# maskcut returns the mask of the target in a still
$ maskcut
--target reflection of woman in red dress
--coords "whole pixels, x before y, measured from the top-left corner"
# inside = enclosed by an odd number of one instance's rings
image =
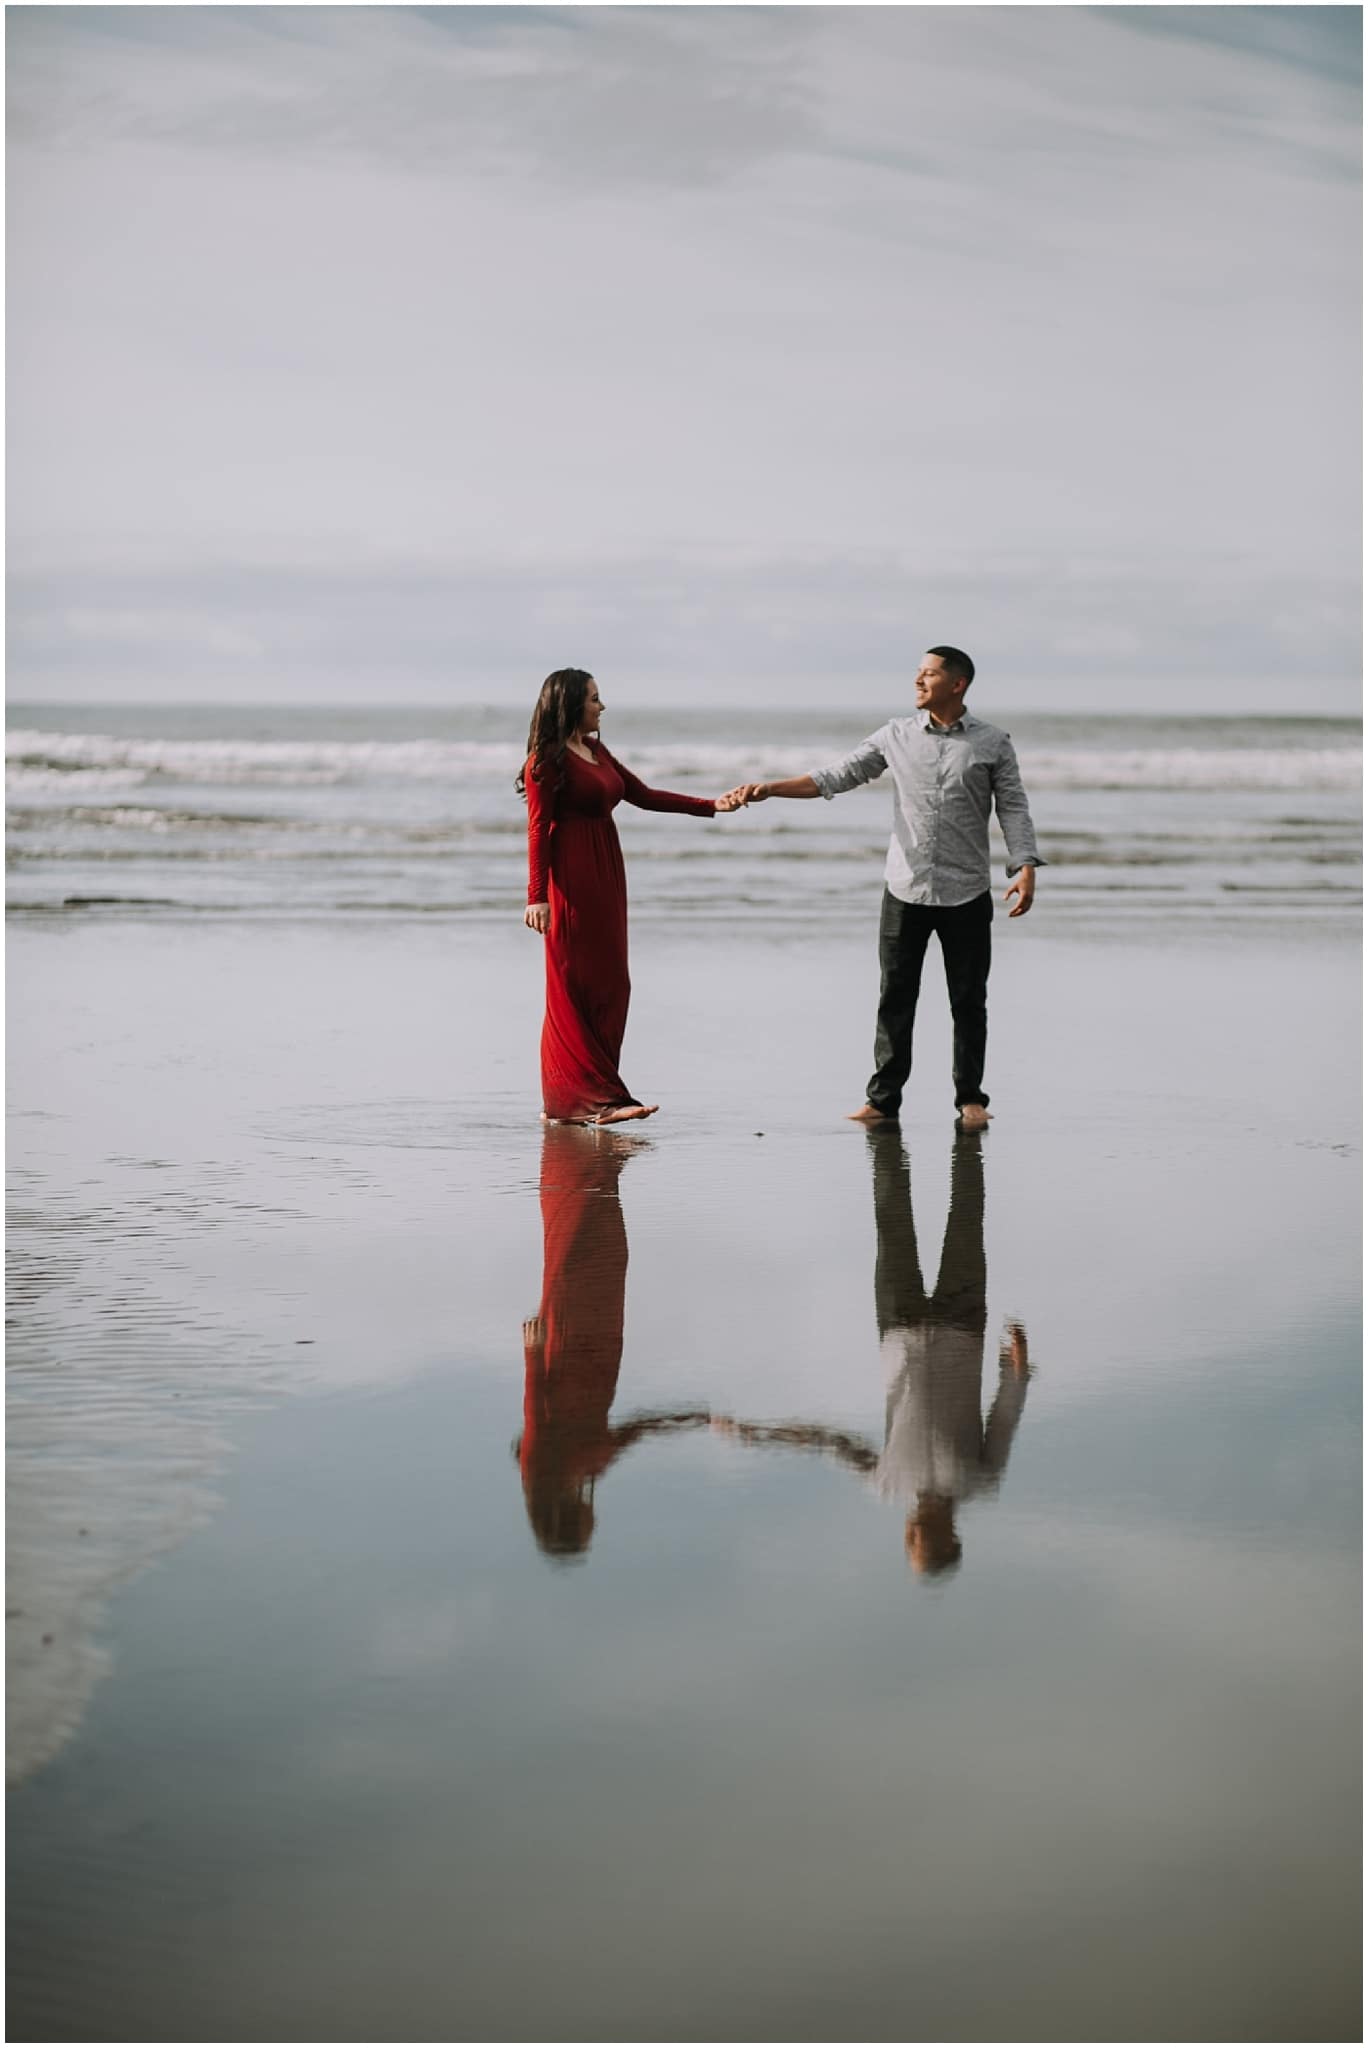
[[[565,669],[547,677],[532,717],[526,762],[517,782],[528,803],[529,885],[525,923],[546,938],[547,997],[540,1055],[545,1116],[556,1121],[607,1123],[638,1119],[655,1112],[632,1097],[617,1071],[630,996],[625,870],[612,811],[622,799],[642,809],[706,817],[738,807],[732,799],[704,799],[649,789],[610,755],[597,738],[603,707],[593,676],[583,670]]]
[[[646,1145],[627,1135],[551,1126],[544,1133],[541,1176],[544,1253],[543,1290],[539,1314],[524,1325],[526,1376],[523,1432],[517,1450],[529,1518],[541,1550],[565,1558],[586,1552],[594,1527],[594,1482],[622,1452],[644,1436],[706,1425],[707,1410],[639,1415],[615,1426],[609,1422],[621,1362],[628,1249],[617,1181],[629,1156]]]

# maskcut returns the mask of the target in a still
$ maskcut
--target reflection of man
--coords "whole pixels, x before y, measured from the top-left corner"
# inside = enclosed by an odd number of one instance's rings
[[[913,1030],[925,954],[933,932],[939,938],[953,1022],[953,1075],[956,1107],[966,1128],[986,1127],[989,1098],[983,1089],[992,914],[989,821],[994,806],[1008,845],[1010,917],[1030,911],[1040,859],[1014,749],[1006,732],[968,713],[963,699],[976,671],[968,655],[953,646],[936,646],[923,655],[915,681],[916,713],[884,724],[841,761],[811,774],[740,786],[729,795],[747,805],[771,798],[831,798],[891,771],[895,798],[879,933],[881,984],[875,1043],[875,1069],[855,1119],[874,1126],[896,1120],[912,1063]]]
[[[980,1136],[966,1131],[957,1132],[952,1158],[951,1199],[935,1290],[927,1297],[919,1263],[906,1154],[896,1133],[871,1131],[878,1249],[875,1276],[876,1317],[888,1378],[885,1444],[873,1476],[880,1493],[908,1504],[907,1547],[910,1561],[923,1574],[937,1573],[958,1562],[961,1548],[954,1520],[956,1504],[995,1487],[1003,1471],[1024,1404],[1028,1372],[1025,1336],[1019,1325],[1010,1325],[1000,1353],[999,1381],[986,1422],[982,1416],[982,1370],[986,1323],[986,1266],[983,1232],[984,1186]]]
[[[614,1426],[610,1421],[622,1354],[628,1245],[617,1183],[628,1158],[649,1146],[628,1134],[590,1127],[548,1125],[544,1131],[540,1186],[544,1242],[542,1299],[538,1315],[523,1324],[526,1372],[523,1433],[516,1446],[528,1515],[539,1547],[549,1555],[570,1559],[587,1551],[594,1530],[594,1483],[622,1452],[644,1436],[706,1424],[707,1411],[636,1416]]]
[[[1029,1371],[1025,1331],[1009,1323],[1000,1349],[998,1386],[986,1422],[982,1415],[982,1370],[986,1323],[986,1264],[983,1233],[984,1191],[981,1133],[957,1131],[952,1156],[951,1199],[935,1290],[925,1294],[912,1213],[908,1161],[896,1130],[885,1128],[868,1132],[873,1163],[877,1244],[875,1291],[877,1324],[889,1380],[883,1452],[856,1435],[802,1422],[762,1426],[714,1416],[713,1429],[745,1443],[814,1450],[833,1456],[871,1479],[880,1493],[907,1506],[906,1547],[910,1563],[923,1576],[941,1573],[958,1563],[962,1550],[954,1519],[958,1503],[994,1488],[1004,1469],[1024,1403]]]

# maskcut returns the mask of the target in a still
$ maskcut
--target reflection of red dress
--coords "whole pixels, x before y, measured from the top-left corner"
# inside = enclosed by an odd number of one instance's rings
[[[562,787],[552,790],[552,767],[546,763],[544,783],[534,779],[529,761],[525,773],[529,819],[529,902],[550,904],[550,929],[545,941],[547,988],[541,1055],[544,1108],[549,1117],[566,1120],[586,1119],[606,1108],[634,1103],[617,1070],[630,997],[625,869],[612,812],[622,799],[642,809],[710,817],[716,812],[713,801],[649,789],[598,744],[592,764],[566,749]]]
[[[541,1188],[544,1246],[543,1288],[536,1337],[525,1346],[524,1430],[518,1450],[525,1495],[539,1541],[546,1550],[575,1553],[587,1547],[592,1523],[592,1482],[611,1463],[619,1448],[608,1420],[615,1395],[623,1345],[627,1239],[617,1183],[629,1152],[616,1134],[552,1128],[544,1135]]]

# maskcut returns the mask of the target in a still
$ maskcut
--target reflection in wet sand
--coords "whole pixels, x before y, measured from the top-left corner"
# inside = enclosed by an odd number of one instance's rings
[[[874,1476],[881,1493],[908,1505],[907,1549],[916,1570],[931,1575],[958,1563],[962,1550],[954,1519],[957,1504],[995,1487],[1004,1469],[1022,1412],[1029,1372],[1025,1333],[1019,1324],[1009,1325],[1000,1347],[998,1383],[986,1421],[982,1414],[982,1370],[987,1319],[982,1134],[960,1131],[955,1139],[951,1165],[951,1196],[936,1286],[928,1297],[920,1268],[906,1152],[895,1133],[871,1133],[878,1249],[875,1274],[876,1317],[888,1381],[885,1446]]]
[[[868,1132],[873,1171],[877,1248],[874,1289],[878,1333],[887,1375],[885,1438],[882,1450],[858,1435],[800,1422],[766,1425],[715,1416],[712,1427],[740,1442],[821,1451],[869,1478],[881,1495],[906,1507],[906,1554],[920,1575],[941,1576],[959,1563],[963,1552],[955,1515],[960,1504],[997,1487],[1022,1414],[1030,1372],[1025,1331],[1017,1321],[1007,1324],[1000,1347],[998,1384],[986,1420],[982,1411],[982,1371],[987,1322],[982,1133],[958,1131],[952,1149],[950,1205],[935,1288],[926,1294],[913,1216],[908,1158],[897,1129]]]
[[[529,1519],[538,1544],[545,1554],[568,1561],[587,1552],[595,1525],[595,1482],[623,1452],[643,1437],[707,1425],[707,1410],[639,1414],[614,1427],[608,1418],[615,1397],[622,1353],[628,1245],[618,1185],[629,1158],[651,1148],[650,1141],[607,1129],[548,1124],[543,1139],[540,1187],[544,1242],[543,1288],[539,1313],[523,1325],[526,1371],[523,1433],[516,1447]]]
[[[78,1728],[94,1691],[112,1667],[106,1615],[111,1596],[213,1514],[232,1421],[274,1394],[278,1381],[271,1347],[250,1327],[192,1299],[189,1279],[212,1231],[243,1230],[244,1220],[271,1214],[243,1197],[234,1168],[209,1160],[188,1167],[159,1159],[110,1158],[90,1200],[26,1166],[12,1166],[8,1224],[6,1731],[6,1780],[17,1784],[54,1758]]]

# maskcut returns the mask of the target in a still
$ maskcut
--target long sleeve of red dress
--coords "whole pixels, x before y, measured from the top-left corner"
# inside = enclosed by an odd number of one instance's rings
[[[527,791],[529,862],[528,904],[549,903],[548,887],[551,863],[551,838],[556,819],[558,794],[549,788],[552,771],[548,763],[542,781],[534,779],[530,760],[525,769],[525,786]],[[621,799],[643,810],[709,818],[716,815],[716,801],[650,788],[601,746],[597,750],[597,760],[615,770],[622,784]],[[567,761],[579,758],[567,754]]]
[[[555,813],[555,793],[549,789],[547,780],[536,780],[533,774],[533,764],[529,759],[524,772],[528,817],[528,905],[549,902],[550,845]],[[542,772],[549,778],[549,767]]]
[[[649,811],[683,814],[709,818],[716,814],[716,802],[712,800],[649,788],[600,745],[598,750],[599,760],[609,762],[623,782],[623,799],[635,807]]]
[[[546,1009],[541,1048],[544,1109],[549,1119],[589,1122],[609,1108],[635,1105],[617,1070],[630,997],[625,869],[612,812],[623,799],[642,809],[708,818],[716,814],[713,800],[650,789],[600,745],[591,761],[567,750],[558,789],[553,764],[545,761],[539,782],[529,761],[525,773],[528,808],[528,902],[550,905],[550,929],[546,936]]]

